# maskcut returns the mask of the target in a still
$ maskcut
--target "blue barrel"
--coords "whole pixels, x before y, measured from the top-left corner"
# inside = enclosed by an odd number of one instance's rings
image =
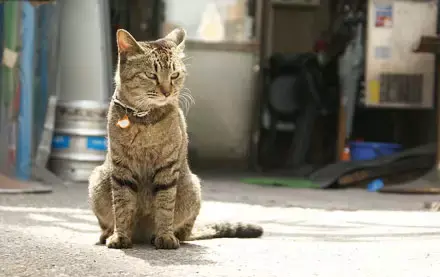
[[[350,148],[351,160],[368,160],[375,159],[379,157],[389,155],[398,152],[402,150],[402,146],[400,144],[392,143],[367,142],[350,142],[349,144]]]

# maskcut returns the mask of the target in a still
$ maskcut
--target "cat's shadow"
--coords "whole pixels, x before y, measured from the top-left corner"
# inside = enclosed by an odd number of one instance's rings
[[[144,260],[152,266],[186,265],[207,265],[216,263],[208,258],[209,254],[209,248],[204,246],[199,245],[190,243],[181,243],[180,248],[175,250],[156,250],[153,245],[143,244],[134,245],[133,248],[122,250],[127,255],[136,258]]]

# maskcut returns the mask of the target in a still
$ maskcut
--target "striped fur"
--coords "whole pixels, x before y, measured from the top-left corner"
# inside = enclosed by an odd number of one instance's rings
[[[258,226],[228,223],[211,225],[194,232],[193,227],[201,206],[201,191],[199,178],[191,172],[187,160],[187,152],[188,142],[185,118],[179,106],[178,98],[186,77],[186,69],[182,60],[185,34],[184,30],[176,29],[163,39],[151,42],[138,42],[126,31],[118,29],[117,38],[119,54],[118,65],[115,77],[116,88],[114,95],[121,103],[112,101],[109,108],[108,125],[109,148],[105,162],[94,170],[89,179],[89,199],[102,231],[99,243],[105,243],[110,248],[130,248],[133,242],[143,242],[152,240],[157,249],[177,249],[181,241],[223,237],[258,237],[262,235],[262,229]],[[130,122],[129,128],[120,128],[116,123],[127,115]],[[148,113],[145,117],[135,116],[134,110]]]
[[[195,228],[188,239],[189,241],[198,240],[202,240],[216,238],[258,238],[263,234],[263,230],[261,226],[256,225],[252,224],[236,223],[231,223],[226,222],[222,223],[219,223],[207,225],[199,229]]]

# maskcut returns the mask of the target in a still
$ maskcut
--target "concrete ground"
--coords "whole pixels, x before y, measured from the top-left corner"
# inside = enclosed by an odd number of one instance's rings
[[[411,277],[438,276],[440,269],[440,213],[422,211],[424,201],[440,198],[436,196],[385,195],[358,190],[338,191],[327,191],[264,187],[240,184],[235,178],[212,177],[205,179],[205,202],[199,223],[221,220],[247,221],[262,224],[266,232],[263,238],[246,240],[234,239],[220,239],[187,243],[176,251],[156,250],[149,246],[137,246],[129,250],[112,250],[93,244],[98,240],[99,232],[95,218],[88,209],[86,184],[79,184],[69,188],[57,187],[53,194],[31,195],[0,195],[0,276],[33,276],[37,277],[56,276],[165,276],[169,277],[180,276],[254,276],[269,277],[296,276],[300,277],[317,276],[348,276],[385,277],[406,276]]]

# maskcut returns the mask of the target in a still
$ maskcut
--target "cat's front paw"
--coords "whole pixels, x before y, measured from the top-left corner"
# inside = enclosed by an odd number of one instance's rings
[[[107,238],[111,236],[113,232],[110,230],[103,230],[100,236],[98,244],[105,245],[103,244],[107,244],[106,243]]]
[[[157,250],[158,249],[177,249],[180,247],[180,243],[178,239],[176,238],[174,234],[170,233],[172,234],[165,234],[156,236],[154,240],[154,244]]]
[[[121,235],[117,233],[114,233],[114,234],[107,238],[106,245],[108,248],[121,249],[126,248],[130,248],[132,247],[132,243],[131,239],[125,236]]]

